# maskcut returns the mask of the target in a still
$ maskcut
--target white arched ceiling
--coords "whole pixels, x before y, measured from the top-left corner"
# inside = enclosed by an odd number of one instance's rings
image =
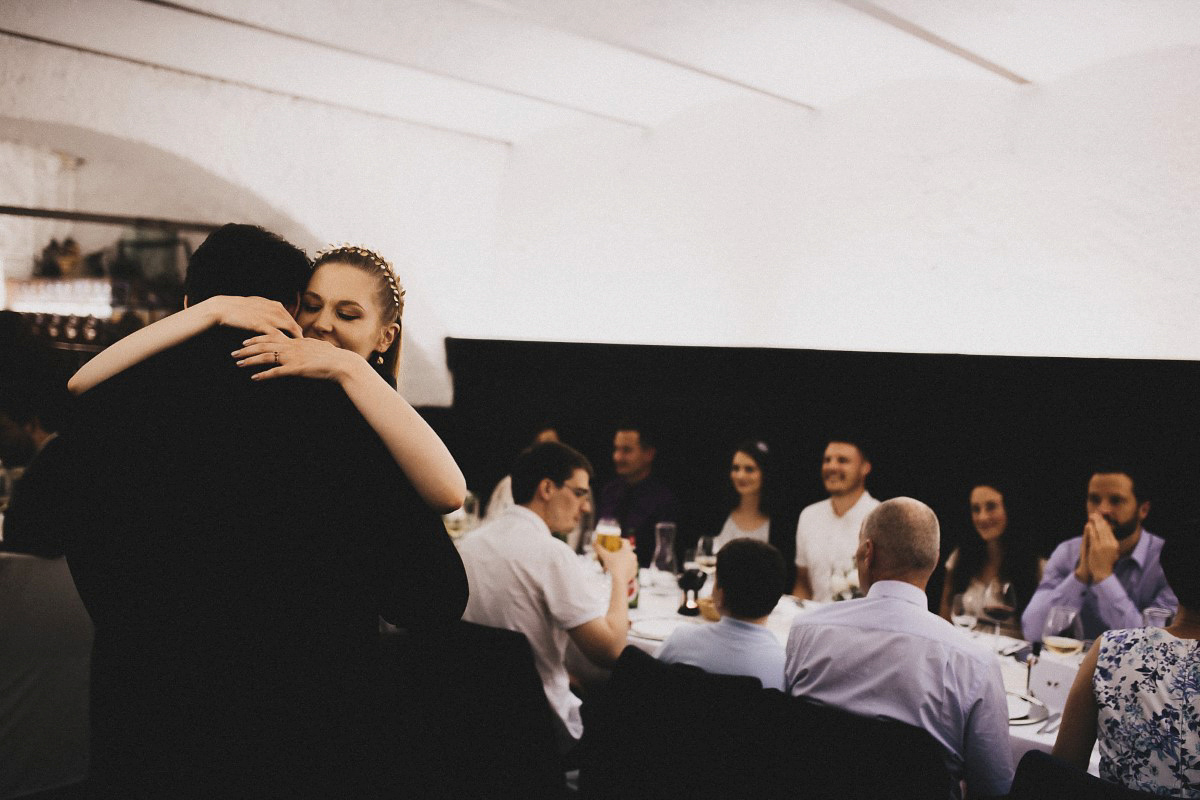
[[[1200,287],[1190,268],[1200,194],[1199,125],[1200,4],[1185,0],[960,0],[607,0],[436,0],[329,2],[318,0],[9,0],[0,6],[0,115],[89,128],[172,152],[260,198],[320,239],[355,239],[376,245],[400,262],[414,302],[406,328],[433,360],[405,381],[414,402],[449,402],[439,342],[446,335],[503,338],[1028,354],[1196,358],[1189,315]]]

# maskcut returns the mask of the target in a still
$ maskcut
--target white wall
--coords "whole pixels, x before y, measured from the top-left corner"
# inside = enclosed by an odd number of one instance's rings
[[[83,156],[86,162],[73,177],[75,202],[86,210],[265,224],[310,249],[332,241],[359,241],[393,258],[408,289],[403,389],[415,404],[447,404],[452,398],[443,337],[822,348],[848,350],[1200,358],[1192,322],[1200,281],[1192,265],[1200,243],[1200,49],[1151,52],[1040,86],[913,83],[885,87],[813,113],[758,99],[698,108],[645,135],[602,126],[562,131],[504,146],[59,47],[6,38],[0,52],[0,138],[36,150],[28,167],[34,177],[56,170],[52,149]],[[0,202],[10,202],[12,181],[0,181]]]
[[[28,147],[59,147],[87,159],[79,174],[81,210],[142,214],[217,222],[248,221],[274,228],[310,251],[331,242],[349,241],[373,247],[393,260],[407,289],[402,389],[414,405],[448,404],[452,398],[442,343],[458,310],[457,297],[479,272],[492,242],[492,215],[507,148],[239,87],[56,47],[6,38],[0,52],[0,137]]]
[[[475,312],[451,327],[457,335],[527,339],[937,352],[1200,359],[1194,320],[1200,288],[1200,224],[1200,49],[1176,49],[1103,65],[1045,86],[894,85],[816,113],[792,112],[760,101],[698,110],[644,137],[556,137],[516,148],[500,200],[496,259],[473,297]],[[502,298],[504,314],[484,313]]]

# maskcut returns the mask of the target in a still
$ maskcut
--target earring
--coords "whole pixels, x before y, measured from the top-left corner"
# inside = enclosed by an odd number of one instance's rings
[[[377,354],[374,360],[377,365],[383,365],[384,361],[382,354]]]

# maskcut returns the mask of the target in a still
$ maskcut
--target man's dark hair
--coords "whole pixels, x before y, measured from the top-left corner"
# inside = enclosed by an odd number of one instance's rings
[[[1130,479],[1135,502],[1139,505],[1154,498],[1155,489],[1152,479],[1147,469],[1138,463],[1122,459],[1095,462],[1088,476],[1088,482],[1093,475],[1104,474],[1122,474]]]
[[[1196,569],[1200,561],[1200,520],[1193,520],[1166,539],[1160,555],[1160,565],[1168,584],[1178,599],[1180,606],[1194,612],[1200,610],[1200,570]]]
[[[624,418],[615,427],[615,432],[626,431],[632,431],[638,434],[639,445],[643,448],[653,448],[657,449],[659,441],[657,431],[644,420],[629,418]]]
[[[769,615],[778,602],[783,592],[786,572],[783,559],[779,551],[771,544],[748,538],[737,538],[724,545],[717,554],[716,581],[723,591],[726,611],[737,617],[755,619]]]
[[[576,470],[584,470],[590,478],[594,475],[591,464],[585,456],[569,446],[555,442],[545,442],[526,449],[518,457],[511,471],[511,485],[514,502],[519,505],[526,505],[533,500],[538,486],[542,480],[548,478],[553,482],[560,485],[572,477]]]
[[[871,444],[865,432],[847,428],[834,430],[826,439],[825,447],[835,442],[849,444],[857,448],[864,461],[871,462]]]
[[[216,295],[258,296],[278,301],[288,307],[295,304],[311,273],[311,264],[303,251],[277,235],[257,226],[238,224],[227,224],[210,234],[191,256],[185,280],[185,291],[189,303],[194,304]]]

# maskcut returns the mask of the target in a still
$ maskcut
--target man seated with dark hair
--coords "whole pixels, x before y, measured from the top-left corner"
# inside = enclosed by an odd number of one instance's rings
[[[784,647],[765,626],[767,618],[783,593],[786,572],[782,556],[774,546],[749,538],[738,538],[727,543],[718,553],[713,601],[722,618],[715,624],[679,626],[668,638],[657,657],[664,662],[690,664],[711,673],[731,675],[744,675],[758,678],[765,688],[783,689]]]
[[[643,421],[626,421],[619,424],[614,435],[612,457],[616,477],[605,485],[599,497],[597,519],[615,519],[624,537],[635,539],[640,566],[647,567],[652,559],[656,543],[656,524],[663,522],[677,522],[679,516],[678,501],[668,486],[652,474],[658,443],[656,435]]]
[[[1082,535],[1063,542],[1054,551],[1045,568],[1042,580],[1022,616],[1022,626],[1026,639],[1041,640],[1046,619],[1052,606],[1063,606],[1078,609],[1085,639],[1092,639],[1109,629],[1139,627],[1142,623],[1142,611],[1149,607],[1176,608],[1177,601],[1159,563],[1164,540],[1144,529],[1143,523],[1150,510],[1150,492],[1144,475],[1129,465],[1110,464],[1097,467],[1087,484],[1086,507],[1088,516]]]
[[[521,632],[528,638],[548,701],[562,723],[558,732],[561,752],[566,753],[582,735],[581,700],[571,692],[564,659],[569,639],[590,660],[601,667],[611,667],[625,647],[629,625],[627,587],[637,573],[637,559],[626,541],[618,551],[596,550],[597,558],[611,577],[608,593],[600,594],[593,575],[570,548],[551,534],[572,531],[589,505],[589,483],[593,470],[586,457],[566,445],[548,441],[523,451],[511,470],[514,505],[463,540],[459,551],[468,576],[470,596],[463,618],[470,622]]]
[[[12,397],[0,401],[1,412],[16,424],[33,445],[34,453],[22,476],[11,488],[12,495],[3,518],[3,539],[0,543],[0,550],[28,554],[50,559],[63,556],[65,539],[72,521],[67,505],[62,502],[63,492],[82,476],[72,474],[63,458],[58,437],[60,418],[66,404],[61,388],[48,385],[34,385],[15,390]]]

